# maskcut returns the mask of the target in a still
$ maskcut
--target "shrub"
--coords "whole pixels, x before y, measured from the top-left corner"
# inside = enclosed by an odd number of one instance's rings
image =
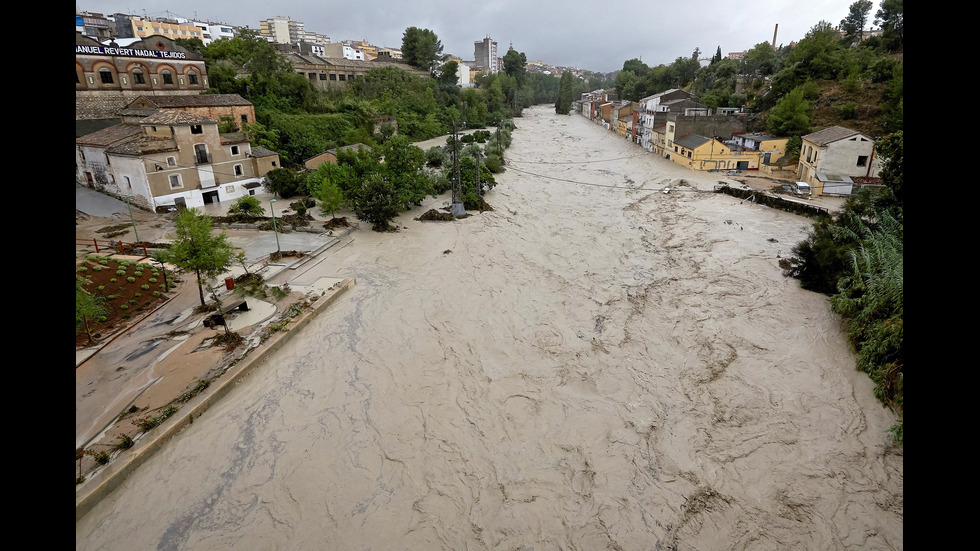
[[[153,277],[148,279],[148,282],[152,284],[153,283],[157,283],[157,278]]]
[[[836,105],[837,112],[839,117],[846,120],[851,119],[856,119],[858,115],[858,106],[856,102],[850,101],[852,102],[843,102]]]
[[[141,289],[145,290],[149,290],[150,286],[151,285],[146,284],[142,284],[144,285],[141,285]]]
[[[159,425],[161,421],[160,419],[153,417],[146,417],[134,420],[131,422],[144,432],[146,432]]]
[[[97,264],[92,266],[92,270],[97,272],[102,270],[102,266]]]
[[[103,465],[108,464],[110,460],[110,455],[107,451],[102,451],[86,450],[85,454],[86,453],[92,456],[98,464]]]
[[[245,196],[240,198],[229,208],[228,213],[233,220],[247,222],[264,215],[265,211],[260,202],[255,196]]]
[[[127,435],[123,434],[118,437],[119,442],[115,444],[116,449],[122,450],[127,449],[132,447],[134,443],[132,439]]]
[[[136,281],[135,277],[131,276],[130,276],[126,278],[127,282],[132,283]]]
[[[503,172],[503,163],[501,158],[495,154],[487,156],[484,162],[485,166],[493,173],[495,174]]]
[[[446,160],[446,154],[441,147],[435,146],[429,149],[426,153],[426,165],[430,167],[437,168],[442,166]]]
[[[126,274],[126,270],[120,269],[116,271],[116,275],[121,276],[125,275]]]

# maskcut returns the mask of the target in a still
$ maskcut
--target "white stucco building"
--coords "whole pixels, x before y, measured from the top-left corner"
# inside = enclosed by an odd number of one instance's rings
[[[875,143],[874,139],[858,131],[839,126],[833,126],[828,128],[803,136],[797,175],[800,181],[809,184],[814,194],[833,194],[848,195],[852,192],[853,178],[860,177],[878,178],[881,167],[881,163],[874,150]]]

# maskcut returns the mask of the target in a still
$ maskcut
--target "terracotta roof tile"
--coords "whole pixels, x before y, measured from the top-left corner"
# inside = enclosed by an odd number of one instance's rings
[[[107,128],[76,138],[76,144],[104,147],[123,141],[131,140],[141,134],[141,129],[138,125],[122,124],[118,124]]]
[[[178,110],[166,109],[168,110],[161,110],[147,117],[140,121],[141,124],[178,125],[205,124],[217,124],[218,121],[199,114]]]

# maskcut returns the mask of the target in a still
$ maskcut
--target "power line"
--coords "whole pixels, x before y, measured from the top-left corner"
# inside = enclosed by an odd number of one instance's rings
[[[648,155],[632,155],[630,156],[617,158],[583,161],[550,162],[540,161],[524,161],[508,159],[508,163],[515,162],[525,163],[542,164],[567,165],[578,164],[588,164],[600,162],[604,162],[624,160],[646,157]]]
[[[614,189],[623,189],[635,191],[660,191],[656,189],[639,187],[634,187],[606,184],[601,184],[571,180],[538,174],[511,167],[508,169],[528,175],[546,179],[560,181],[573,184]],[[690,191],[699,192],[702,190],[692,189],[680,189],[672,188],[671,191]]]

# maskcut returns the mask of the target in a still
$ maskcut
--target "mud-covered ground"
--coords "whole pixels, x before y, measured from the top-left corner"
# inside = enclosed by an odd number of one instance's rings
[[[495,209],[452,222],[426,222],[412,219],[443,204],[441,199],[400,217],[396,234],[356,230],[353,244],[338,249],[295,282],[322,277],[355,277],[357,284],[227,397],[179,435],[76,524],[76,549],[625,549],[903,549],[903,457],[886,432],[896,419],[875,401],[869,379],[857,371],[838,319],[829,311],[826,298],[803,290],[777,266],[811,226],[805,218],[710,192],[718,177],[694,173],[651,155],[577,116],[558,117],[549,106],[525,110],[506,156],[508,168],[486,199]]]

